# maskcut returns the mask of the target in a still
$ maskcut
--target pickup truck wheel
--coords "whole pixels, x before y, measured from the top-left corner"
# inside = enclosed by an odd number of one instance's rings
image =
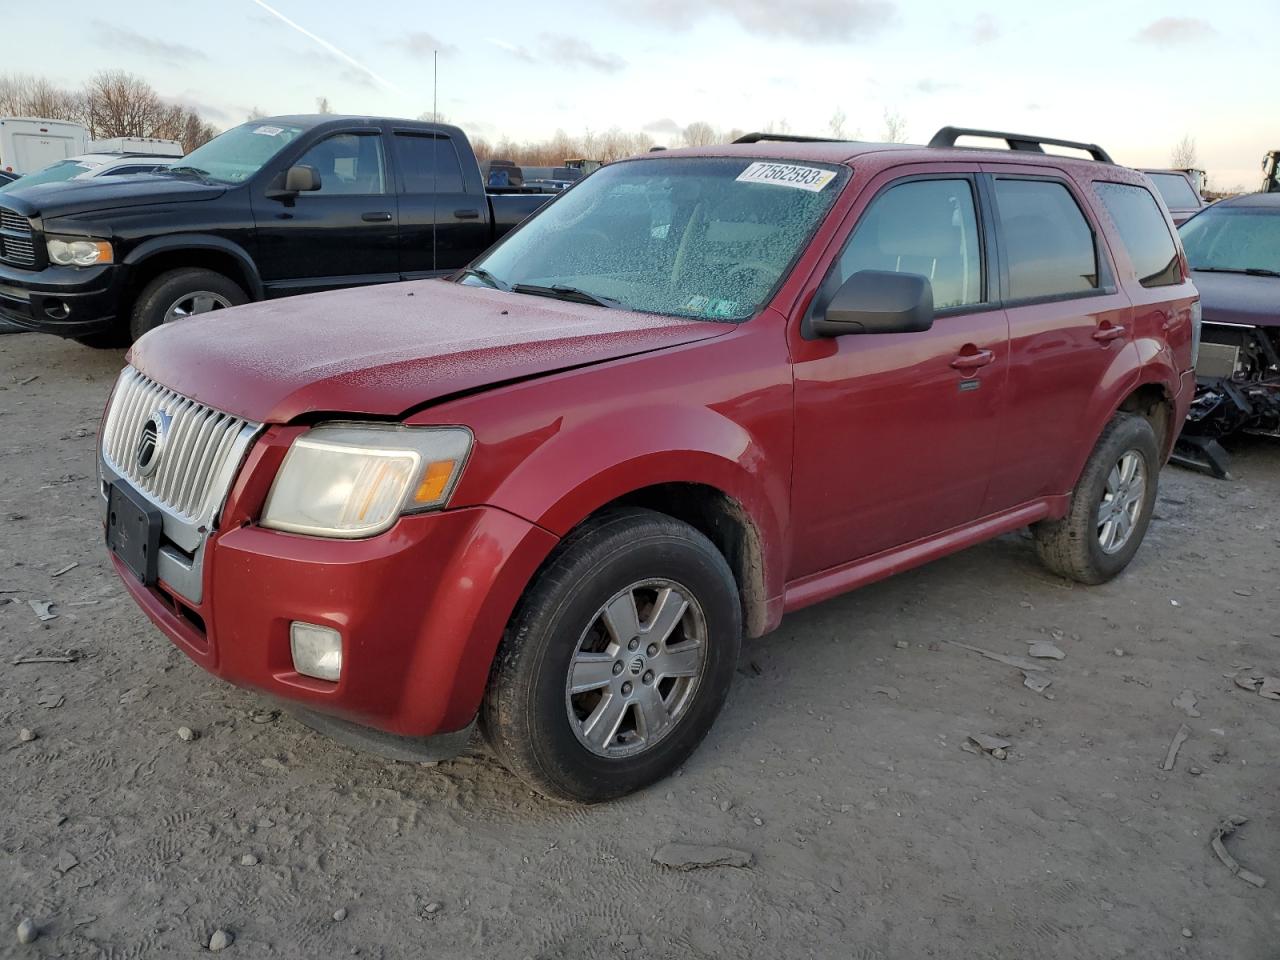
[[[146,286],[135,303],[130,324],[130,333],[134,340],[160,325],[201,313],[243,304],[248,301],[247,295],[234,281],[214,271],[201,268],[182,268],[160,274]]]
[[[624,796],[668,774],[689,756],[708,731],[725,700],[736,665],[741,639],[741,614],[737,585],[723,556],[707,538],[689,525],[649,510],[628,510],[604,513],[569,535],[521,601],[496,659],[480,719],[488,741],[503,763],[540,793],[555,799],[592,803]]]
[[[1138,550],[1150,521],[1157,495],[1160,460],[1156,436],[1149,421],[1135,414],[1116,413],[1101,435],[1075,489],[1068,515],[1061,520],[1043,521],[1032,528],[1040,560],[1054,573],[1090,585],[1108,581],[1124,570]]]

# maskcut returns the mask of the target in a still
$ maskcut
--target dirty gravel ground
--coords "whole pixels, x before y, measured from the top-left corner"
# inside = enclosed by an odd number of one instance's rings
[[[0,680],[0,956],[133,958],[197,956],[220,926],[236,935],[228,957],[585,957],[1094,958],[1133,957],[1272,958],[1280,956],[1280,704],[1236,688],[1225,675],[1246,664],[1280,676],[1280,443],[1243,447],[1232,484],[1166,469],[1156,523],[1130,572],[1103,588],[1078,588],[1041,572],[1024,537],[1010,536],[791,617],[778,633],[748,646],[729,704],[711,736],[679,775],[626,801],[591,809],[554,805],[531,795],[478,747],[462,759],[430,768],[356,755],[288,719],[254,723],[260,699],[204,675],[147,623],[118,585],[101,549],[93,462],[96,422],[123,357],[32,334],[0,337]],[[754,866],[676,873],[650,863],[654,849],[673,839],[720,843],[752,852]],[[1056,630],[1066,660],[1046,663],[1053,682],[1043,697],[1025,688],[1019,671],[945,643],[951,639],[1018,656]],[[1250,818],[1228,845],[1243,864],[1271,881],[1261,891],[1231,876],[1209,851],[1210,829],[1229,813]],[[967,733],[995,734],[1013,742],[1005,761],[960,749]],[[17,656],[75,648],[77,663],[12,665]],[[1192,730],[1171,773],[1159,766],[1182,722]],[[28,916],[41,928],[37,942],[19,946],[14,930]],[[27,600],[52,600],[57,619],[39,623]],[[1192,690],[1200,717],[1191,718],[1171,702]],[[200,735],[188,744],[175,733],[184,724]]]

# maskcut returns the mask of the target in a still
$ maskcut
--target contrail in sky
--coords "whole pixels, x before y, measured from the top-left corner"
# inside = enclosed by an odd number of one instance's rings
[[[381,85],[403,95],[407,95],[404,90],[367,67],[331,43],[318,36],[283,14],[262,0],[251,1],[296,31],[318,44],[332,54],[368,76]]]

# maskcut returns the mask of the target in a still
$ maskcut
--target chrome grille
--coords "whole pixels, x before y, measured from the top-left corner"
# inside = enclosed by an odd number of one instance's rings
[[[0,208],[0,261],[22,267],[31,267],[35,265],[35,248],[33,234],[30,222],[26,218],[6,209]]]
[[[28,219],[9,210],[0,208],[0,230],[21,234],[30,235],[32,231]]]
[[[121,374],[102,431],[101,450],[104,464],[171,516],[187,525],[206,524],[213,520],[222,504],[244,454],[261,425],[213,409],[154,382],[129,366]],[[168,415],[167,429],[153,469],[144,474],[138,454],[143,435],[156,415]],[[181,543],[186,550],[195,548]]]

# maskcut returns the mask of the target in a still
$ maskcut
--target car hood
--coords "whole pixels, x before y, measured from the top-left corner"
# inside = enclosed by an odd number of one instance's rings
[[[144,336],[132,349],[129,360],[145,375],[180,393],[228,413],[259,422],[283,423],[318,412],[392,417],[450,395],[719,336],[732,329],[731,325],[618,310],[467,286],[443,280],[423,280],[263,302],[168,324]]]
[[[167,176],[142,174],[126,177],[107,177],[39,184],[23,188],[20,181],[0,195],[0,204],[26,217],[52,218],[147,205],[210,200],[224,194],[225,187]]]
[[[1280,326],[1280,278],[1254,276],[1242,274],[1215,273],[1192,270],[1192,277],[1201,297],[1204,321],[1263,326]]]

